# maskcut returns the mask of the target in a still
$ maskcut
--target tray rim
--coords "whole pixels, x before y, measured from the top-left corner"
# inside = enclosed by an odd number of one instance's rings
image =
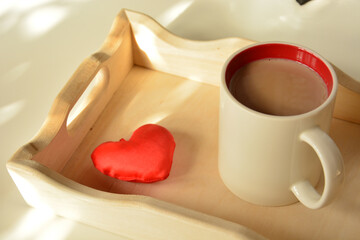
[[[198,231],[197,235],[200,239],[206,236],[215,239],[214,231],[225,239],[263,239],[262,236],[243,226],[223,219],[188,209],[147,196],[118,194],[104,192],[84,186],[61,175],[37,162],[32,160],[35,155],[47,147],[64,127],[64,123],[60,124],[49,116],[60,114],[60,118],[66,119],[69,112],[95,75],[118,49],[122,42],[122,37],[126,30],[126,26],[131,26],[133,32],[140,25],[149,29],[152,34],[161,33],[159,40],[176,48],[186,49],[193,51],[207,52],[211,47],[223,45],[230,46],[226,54],[230,54],[233,49],[253,43],[252,41],[238,38],[229,38],[205,42],[201,41],[193,41],[176,36],[165,29],[152,18],[141,13],[123,9],[115,20],[109,34],[105,40],[99,51],[84,60],[64,87],[59,94],[50,110],[49,115],[39,132],[31,141],[20,148],[6,164],[8,170],[24,198],[29,204],[35,207],[42,207],[43,202],[36,202],[30,201],[29,192],[24,192],[21,188],[21,178],[29,179],[35,183],[43,183],[49,191],[63,190],[78,199],[95,204],[113,203],[115,208],[128,208],[143,211],[145,215],[158,215],[165,219],[174,219],[173,226],[177,224],[192,224]],[[360,93],[360,85],[335,66],[336,73],[341,75],[344,80],[339,82],[346,86],[351,87],[352,91]],[[91,225],[99,227],[93,222],[86,222],[83,218],[66,213],[62,213],[58,208],[54,211],[59,215],[81,221]],[[157,62],[149,62],[139,61],[134,63],[148,68],[159,70]],[[115,230],[112,224],[110,227],[100,226],[102,229],[120,234],[125,234]],[[77,91],[68,93],[74,86],[78,86]],[[207,83],[218,85],[213,80]],[[167,71],[169,67],[160,70]],[[193,80],[199,80],[196,76]],[[142,237],[140,232],[138,237]],[[186,74],[184,77],[189,78]]]

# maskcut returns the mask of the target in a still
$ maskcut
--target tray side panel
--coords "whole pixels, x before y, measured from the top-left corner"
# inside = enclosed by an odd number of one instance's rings
[[[134,41],[133,49],[134,53],[134,63],[140,66],[172,74],[193,80],[218,86],[219,84],[220,74],[223,64],[230,54],[239,49],[253,43],[251,40],[236,38],[232,38],[210,41],[193,41],[179,37],[169,32],[153,19],[143,14],[127,11],[128,16],[130,21],[133,33]]]
[[[360,124],[360,93],[358,93],[347,88],[339,84],[338,93],[336,97],[334,113],[334,117],[340,119],[358,124]]]
[[[34,160],[56,171],[60,172],[83,139],[86,134],[91,130],[92,126],[102,111],[133,65],[132,50],[131,30],[129,24],[122,23],[128,20],[123,19],[123,22],[117,20],[116,23],[121,25],[121,31],[116,28],[112,30],[110,36],[113,41],[112,44],[106,43],[107,48],[103,48],[105,52],[97,52],[78,69],[69,81],[57,98],[47,119],[40,133],[36,139],[32,141],[32,145],[36,146],[39,152],[34,156]],[[74,121],[68,123],[69,114],[81,96],[87,89],[91,82],[101,78],[99,82],[95,82],[94,86],[102,84],[101,89],[97,91],[91,91],[89,96],[83,101],[85,106],[77,115]],[[57,129],[56,135],[48,133]],[[114,49],[114,51],[111,56],[107,54]],[[126,17],[122,14],[117,18]],[[116,38],[113,32],[117,33]],[[60,130],[59,128],[53,126],[60,126]]]
[[[9,171],[20,191],[22,195],[29,205],[52,212],[58,215],[84,223],[107,231],[134,239],[221,239],[260,240],[265,239],[260,235],[242,226],[230,222],[176,206],[144,196],[130,196],[107,193],[87,188],[70,180],[66,179],[62,176],[33,161],[24,161],[20,164],[13,161],[9,166]]]

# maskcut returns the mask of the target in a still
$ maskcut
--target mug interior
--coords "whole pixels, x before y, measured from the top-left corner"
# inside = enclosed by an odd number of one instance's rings
[[[304,48],[297,46],[288,44],[280,43],[267,43],[253,46],[241,51],[232,58],[228,64],[225,73],[225,79],[228,89],[230,85],[230,81],[235,73],[242,67],[247,64],[254,61],[266,58],[278,58],[291,60],[296,61],[305,65],[309,67],[319,74],[322,79],[327,87],[328,96],[329,96],[333,88],[334,79],[330,70],[324,61],[319,56]]]

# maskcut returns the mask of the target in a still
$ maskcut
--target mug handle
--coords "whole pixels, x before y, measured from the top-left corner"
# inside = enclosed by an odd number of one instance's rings
[[[305,131],[300,134],[300,139],[310,145],[316,152],[320,160],[324,174],[324,187],[322,195],[318,193],[308,180],[304,180],[297,182],[291,186],[291,190],[301,203],[307,207],[313,209],[318,209],[328,204],[333,200],[341,185],[344,179],[344,169],[342,156],[338,148],[332,139],[322,130],[318,126]]]

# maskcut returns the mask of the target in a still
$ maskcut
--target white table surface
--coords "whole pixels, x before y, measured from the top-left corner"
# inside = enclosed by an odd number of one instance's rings
[[[354,78],[360,81],[360,67],[359,63],[360,53],[360,0],[314,0],[300,7],[295,0],[173,0],[110,0],[102,1],[80,0],[0,0],[0,177],[0,239],[50,239],[54,240],[69,239],[127,239],[77,222],[31,208],[25,203],[8,173],[5,166],[6,162],[19,147],[29,141],[38,131],[47,115],[53,100],[82,60],[100,47],[108,32],[113,20],[120,9],[125,8],[142,12],[152,16],[172,32],[183,37],[198,40],[208,40],[229,37],[243,37],[259,41],[288,41],[301,44],[314,49]]]

